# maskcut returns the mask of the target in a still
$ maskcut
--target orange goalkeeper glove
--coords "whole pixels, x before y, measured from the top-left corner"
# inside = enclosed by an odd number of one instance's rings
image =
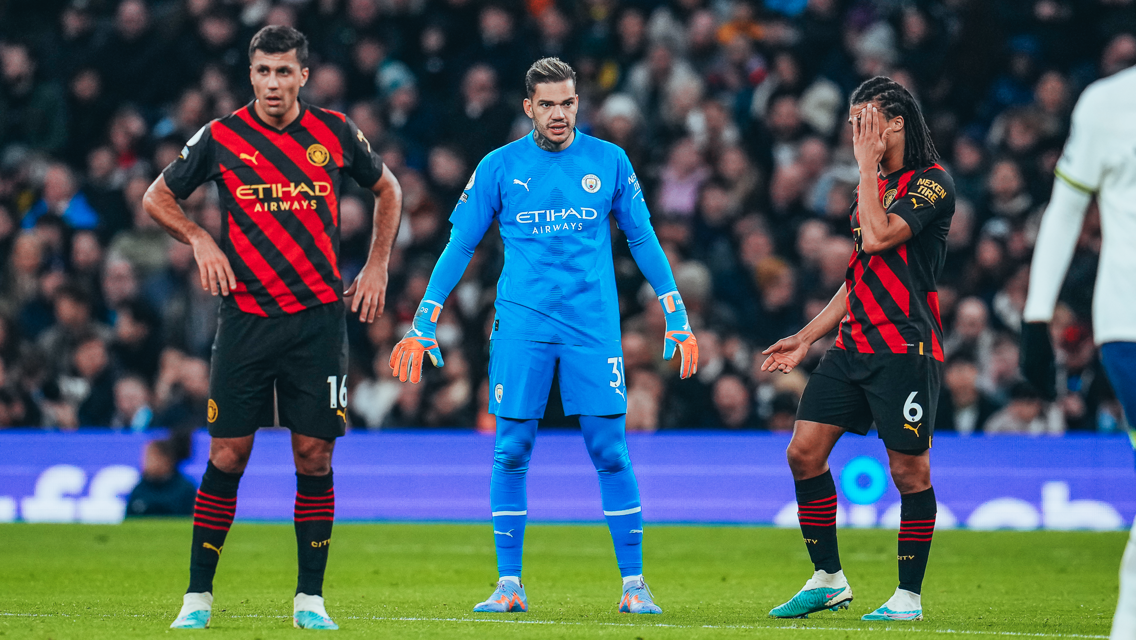
[[[677,347],[681,355],[680,377],[684,379],[689,378],[697,372],[698,359],[698,346],[695,336],[691,331],[685,306],[677,290],[658,297],[666,317],[666,332],[664,342],[664,360],[672,360]]]
[[[416,385],[420,380],[424,356],[428,356],[434,365],[439,368],[443,367],[444,363],[436,337],[437,320],[443,306],[430,300],[423,300],[416,313],[411,328],[393,350],[389,362],[393,376],[404,382],[408,380]]]

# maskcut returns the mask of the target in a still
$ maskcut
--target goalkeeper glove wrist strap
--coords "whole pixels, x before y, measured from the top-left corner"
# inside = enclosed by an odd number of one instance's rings
[[[424,299],[419,305],[414,317],[412,324],[413,328],[421,332],[433,334],[437,324],[443,305],[434,301]]]

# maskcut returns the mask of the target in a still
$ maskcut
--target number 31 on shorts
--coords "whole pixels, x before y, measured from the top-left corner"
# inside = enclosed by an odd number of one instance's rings
[[[623,374],[623,357],[613,357],[607,359],[607,362],[612,365],[612,375],[614,375],[614,380],[608,382],[610,386],[617,389],[622,385],[624,377]]]

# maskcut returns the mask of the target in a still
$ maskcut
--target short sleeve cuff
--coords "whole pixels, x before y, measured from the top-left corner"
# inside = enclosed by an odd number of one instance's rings
[[[897,215],[906,222],[910,229],[913,236],[919,233],[924,226],[923,221],[914,211],[905,207],[901,207],[887,211]]]
[[[191,186],[183,183],[168,171],[163,171],[163,175],[166,185],[178,200],[185,200],[196,190],[196,186]]]
[[[1055,176],[1059,178],[1068,185],[1076,190],[1089,195],[1093,194],[1098,190],[1086,181],[1082,181],[1071,175],[1069,171],[1059,165],[1054,170]]]

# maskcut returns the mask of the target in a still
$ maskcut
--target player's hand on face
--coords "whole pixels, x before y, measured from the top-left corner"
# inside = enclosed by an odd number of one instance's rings
[[[199,273],[203,290],[210,290],[213,296],[219,295],[226,296],[237,287],[236,277],[227,258],[217,245],[213,238],[206,233],[202,233],[192,239],[191,244],[193,248],[195,260],[199,268]]]
[[[353,298],[351,302],[351,313],[360,313],[359,318],[361,322],[370,323],[382,314],[385,307],[385,296],[388,280],[388,274],[386,269],[373,267],[367,264],[344,293],[345,298]]]
[[[883,113],[873,104],[867,104],[853,120],[853,147],[854,155],[860,167],[868,167],[874,170],[882,158],[886,147],[886,141],[884,133],[887,128]]]
[[[761,353],[768,356],[759,370],[769,372],[780,371],[787,374],[802,361],[808,350],[810,345],[799,337],[795,335],[780,340]]]

